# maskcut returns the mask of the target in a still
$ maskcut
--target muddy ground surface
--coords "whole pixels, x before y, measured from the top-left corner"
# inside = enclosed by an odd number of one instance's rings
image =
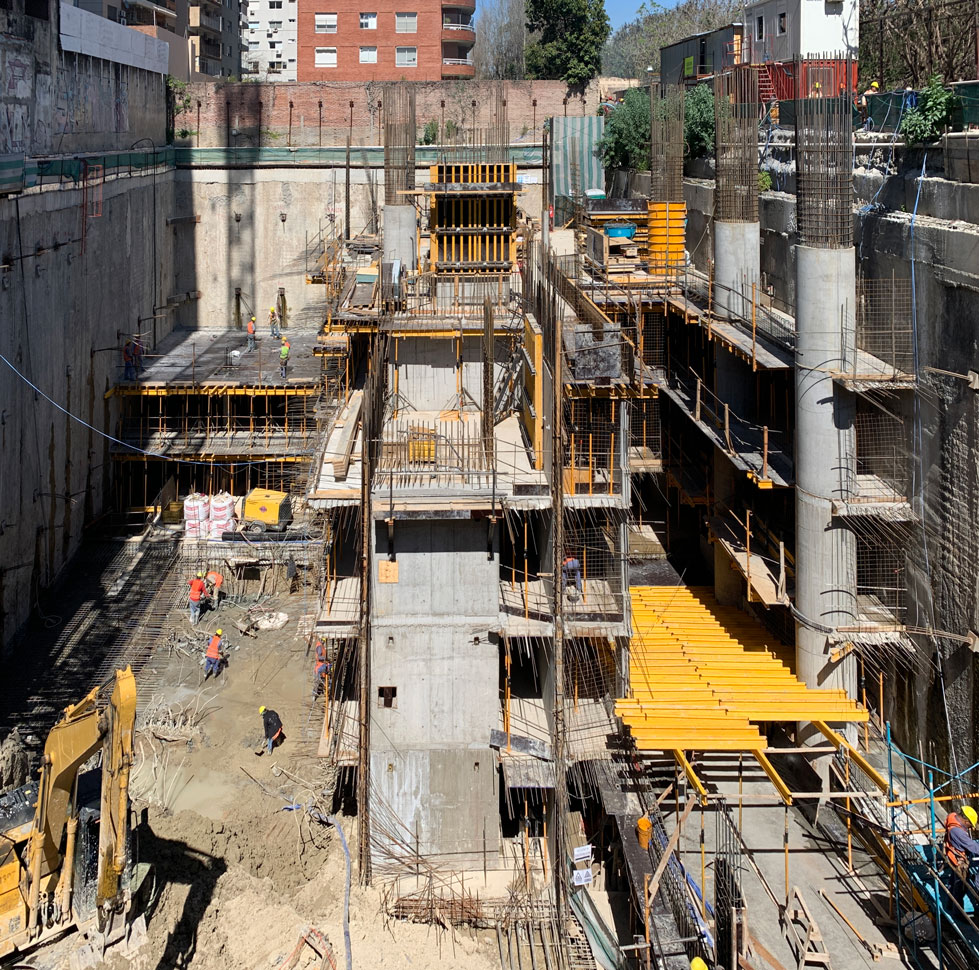
[[[343,918],[346,859],[337,829],[311,819],[304,806],[330,811],[333,776],[325,761],[315,756],[323,718],[323,701],[311,702],[312,662],[297,621],[302,605],[283,596],[269,606],[290,615],[285,628],[246,638],[233,629],[233,611],[205,615],[193,634],[182,614],[170,617],[179,637],[177,650],[163,643],[137,683],[140,694],[139,730],[131,786],[135,816],[134,845],[140,873],[151,867],[139,893],[147,905],[145,939],[110,948],[93,962],[78,933],[31,955],[30,964],[42,970],[80,970],[85,965],[117,970],[166,970],[189,967],[255,970],[283,966],[294,953],[304,931],[311,926],[330,941],[337,967],[345,966]],[[454,967],[481,970],[500,966],[495,936],[387,920],[382,887],[360,888],[356,872],[357,819],[340,817],[354,863],[349,922],[353,967]],[[219,678],[204,682],[199,658],[218,618],[232,646],[229,665]],[[263,733],[258,707],[263,704],[279,712],[287,739],[272,755],[257,756]],[[320,967],[322,957],[303,943],[295,967]]]

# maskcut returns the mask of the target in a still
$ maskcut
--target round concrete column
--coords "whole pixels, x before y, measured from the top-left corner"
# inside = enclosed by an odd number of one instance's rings
[[[797,611],[797,675],[809,686],[842,688],[855,695],[855,666],[852,656],[834,665],[831,661],[827,628],[851,625],[856,621],[856,545],[853,533],[832,515],[832,501],[843,497],[854,455],[854,396],[833,382],[831,373],[841,369],[845,329],[852,328],[855,297],[855,250],[796,247],[797,270],[797,314],[795,467],[796,499],[795,603]]]
[[[758,222],[726,222],[714,220],[714,311],[723,319],[738,317],[750,320],[752,284],[758,284],[760,277],[760,227]]]

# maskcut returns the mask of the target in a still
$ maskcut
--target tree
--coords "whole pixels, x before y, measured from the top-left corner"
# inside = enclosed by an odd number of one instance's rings
[[[648,93],[634,88],[627,91],[622,104],[618,105],[606,119],[603,137],[598,144],[598,152],[605,168],[622,168],[634,170],[648,170],[650,131],[650,103]]]
[[[684,111],[684,137],[688,156],[693,158],[709,156],[714,153],[715,131],[714,102],[713,92],[709,84],[700,84],[686,92]]]
[[[916,105],[905,111],[900,130],[909,145],[916,145],[937,139],[952,122],[952,114],[959,100],[955,92],[943,85],[941,77],[932,75],[921,94]]]
[[[601,71],[601,51],[611,31],[603,0],[527,0],[527,30],[537,35],[525,52],[527,78],[535,79],[560,79],[570,86],[585,85]]]
[[[687,0],[673,7],[666,7],[652,0],[649,4],[643,3],[639,8],[637,18],[618,29],[608,42],[603,53],[603,70],[605,74],[644,79],[648,67],[658,72],[660,63],[660,48],[692,35],[711,30],[742,19],[740,0]]]
[[[522,79],[524,75],[525,17],[525,0],[481,0],[478,8],[477,37],[473,52],[477,78],[488,79]]]

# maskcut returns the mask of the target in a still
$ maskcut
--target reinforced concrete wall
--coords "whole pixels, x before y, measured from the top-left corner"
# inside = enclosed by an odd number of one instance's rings
[[[499,723],[499,645],[491,631],[499,627],[499,561],[495,534],[488,544],[487,522],[455,519],[439,521],[395,521],[393,543],[397,565],[396,581],[381,581],[380,564],[388,559],[388,535],[385,523],[376,523],[372,561],[371,702],[371,811],[375,866],[387,861],[381,851],[399,853],[390,840],[418,846],[420,854],[447,868],[477,868],[483,865],[484,847],[491,866],[497,853],[499,807],[495,761],[489,745],[490,732]],[[396,688],[396,697],[385,707],[382,688]],[[380,831],[387,819],[389,831],[386,836]]]
[[[33,155],[124,150],[145,137],[162,146],[166,133],[166,111],[164,75],[85,54],[59,51],[58,36],[58,2],[48,4],[49,20],[27,15],[17,9],[0,9],[0,76],[3,80],[3,98],[0,107],[0,153]],[[125,29],[95,17],[115,29]]]
[[[349,134],[354,144],[379,144],[383,127],[383,85],[376,82],[231,83],[197,82],[189,85],[190,110],[178,116],[177,127],[194,131],[193,145],[203,147],[261,145],[282,147],[343,144]],[[558,115],[593,116],[599,107],[599,81],[592,81],[583,93],[573,92],[561,81],[506,81],[505,88],[511,140],[539,140],[539,131],[545,118]],[[420,134],[427,122],[452,123],[460,129],[490,127],[495,103],[496,81],[412,82],[416,95],[416,117]]]
[[[318,169],[190,169],[177,172],[177,200],[181,213],[201,216],[198,225],[179,227],[179,232],[196,239],[196,245],[180,249],[178,268],[178,290],[201,290],[201,299],[182,308],[179,320],[184,327],[231,325],[235,288],[240,286],[245,309],[252,307],[261,330],[280,286],[285,288],[290,326],[320,326],[325,319],[325,301],[322,288],[305,282],[307,267],[312,270],[321,247],[319,236],[331,226],[331,216],[343,223],[345,170],[339,167]],[[366,169],[351,168],[351,220],[354,234],[362,232],[371,215]]]
[[[174,259],[174,233],[166,228],[166,216],[175,211],[172,173],[111,180],[103,185],[102,217],[87,219],[82,247],[82,192],[78,189],[54,187],[0,200],[0,353],[24,378],[0,361],[0,445],[4,457],[0,480],[0,644],[6,644],[71,555],[78,549],[83,525],[99,515],[106,506],[110,443],[81,421],[101,431],[112,432],[112,406],[104,394],[122,374],[122,334],[144,330],[147,351],[173,327],[171,314],[150,320],[171,293]],[[79,419],[74,421],[40,395],[41,391]],[[42,599],[49,613],[57,610]]]

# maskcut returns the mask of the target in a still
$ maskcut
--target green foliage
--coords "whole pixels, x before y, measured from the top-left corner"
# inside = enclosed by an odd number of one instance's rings
[[[908,145],[916,145],[935,140],[952,121],[952,113],[959,103],[958,95],[942,83],[942,78],[938,75],[932,75],[924,89],[920,94],[917,106],[909,109],[905,112],[900,129]]]
[[[526,77],[530,79],[560,79],[570,86],[584,85],[601,72],[601,51],[611,31],[603,0],[527,0],[527,30],[537,35],[525,50]]]
[[[620,27],[609,39],[602,56],[602,71],[607,76],[647,79],[647,67],[652,67],[654,72],[660,70],[660,48],[692,35],[707,31],[741,20],[741,0],[685,0],[674,5],[650,0],[637,8],[636,19]],[[675,82],[679,78],[669,78]]]
[[[692,158],[710,156],[714,151],[715,120],[714,115],[714,98],[710,85],[700,84],[686,92],[685,105],[684,132],[686,154]]]
[[[650,104],[648,95],[637,89],[631,89],[626,92],[623,103],[614,109],[606,120],[603,137],[598,144],[598,154],[606,168],[622,168],[634,170],[648,170],[650,131]]]
[[[772,178],[769,172],[765,171],[759,171],[758,176],[758,189],[759,193],[770,191],[773,186]]]
[[[174,77],[168,75],[166,81],[168,92],[172,100],[174,116],[190,110],[192,106],[192,100],[188,92],[189,84]]]
[[[451,119],[445,121],[444,130],[444,134],[447,140],[453,138],[461,130],[458,124]]]
[[[421,143],[425,145],[430,145],[435,144],[438,138],[439,130],[439,122],[435,119],[430,119],[426,124],[421,139]]]

